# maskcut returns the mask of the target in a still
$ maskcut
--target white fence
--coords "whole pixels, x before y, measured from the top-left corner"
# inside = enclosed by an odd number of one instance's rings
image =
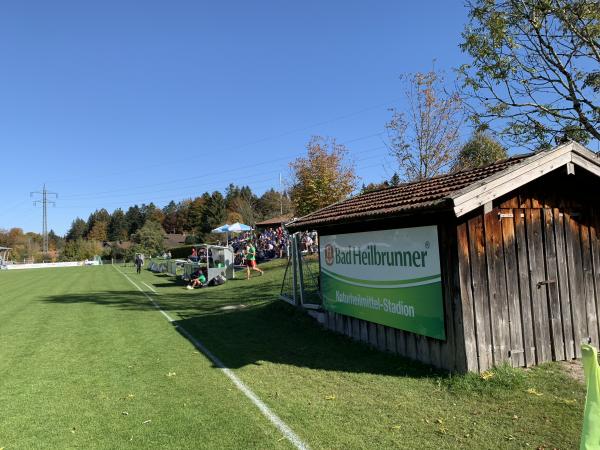
[[[39,263],[17,264],[7,264],[1,268],[8,270],[35,269],[38,268],[45,268],[68,267],[75,267],[87,265],[97,265],[101,264],[97,261],[79,261],[75,262],[67,262],[45,263]]]

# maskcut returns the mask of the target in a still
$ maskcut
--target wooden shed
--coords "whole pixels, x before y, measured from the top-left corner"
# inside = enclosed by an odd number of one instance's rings
[[[439,250],[440,322],[443,332],[418,320],[419,297],[415,297],[409,305],[398,302],[385,310],[397,314],[388,320],[383,312],[361,310],[362,306],[384,308],[376,297],[335,292],[336,298],[322,301],[327,327],[382,349],[442,368],[458,372],[487,370],[494,365],[507,362],[514,366],[532,366],[546,361],[579,358],[581,342],[599,345],[600,283],[600,157],[574,141],[549,150],[510,158],[487,166],[368,193],[331,205],[288,224],[291,231],[313,229],[319,232],[321,291],[329,282],[352,283],[352,278],[334,274],[333,282],[327,269],[337,262],[346,263],[344,253],[354,252],[354,262],[366,264],[389,255],[388,264],[396,263],[398,272],[401,264],[419,266],[419,253],[412,252],[416,259],[399,263],[393,259],[394,254],[402,256],[402,251],[382,253],[377,246],[343,247],[355,236],[403,235],[403,239],[424,232],[436,232],[438,245],[426,248]],[[365,266],[362,270],[375,274],[391,268]],[[380,281],[388,289],[392,281]],[[427,321],[436,315],[425,312]]]

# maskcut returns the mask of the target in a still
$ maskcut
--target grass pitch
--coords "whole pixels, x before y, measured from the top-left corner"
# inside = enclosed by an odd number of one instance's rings
[[[96,267],[12,271],[0,274],[0,381],[0,446],[6,449],[53,448],[290,448],[286,441],[280,441],[281,435],[221,373],[214,370],[209,362],[163,318],[113,267]]]
[[[527,371],[501,368],[483,378],[474,374],[452,377],[394,356],[383,354],[319,328],[315,322],[276,299],[284,269],[277,264],[264,265],[265,277],[233,280],[220,287],[188,291],[170,277],[146,272],[136,276],[133,268],[121,268],[145,291],[144,281],[158,293],[147,290],[166,312],[221,360],[312,448],[573,448],[578,446],[585,388],[564,375],[554,363]],[[0,278],[0,449],[23,448],[292,448],[290,444],[237,388],[201,354],[112,266],[2,272]]]

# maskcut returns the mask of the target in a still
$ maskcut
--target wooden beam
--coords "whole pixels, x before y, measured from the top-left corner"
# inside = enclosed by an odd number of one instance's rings
[[[573,163],[573,166],[566,166],[570,174],[574,169],[574,165],[578,165],[600,177],[600,155],[595,153],[578,143],[573,141],[549,150],[540,152],[506,169],[458,191],[451,196],[454,202],[454,210],[457,218],[529,182],[534,180],[563,165]]]
[[[577,153],[573,153],[572,158],[572,163],[600,177],[600,164],[597,159],[593,162]]]
[[[518,163],[504,170],[494,174],[484,179],[467,186],[464,188],[457,191],[454,195],[454,197],[461,196],[470,192],[477,188],[488,184],[492,181],[501,178],[506,174],[519,168],[527,166],[534,162],[544,158],[551,154],[556,155],[560,154],[561,155],[571,150],[573,146],[571,142],[557,147],[551,150],[547,150],[537,153],[532,153],[529,157]]]
[[[597,153],[590,150],[584,146],[575,141],[571,142],[573,152],[580,155],[585,158],[596,161],[600,161],[600,155]]]
[[[566,165],[567,170],[567,174],[570,175],[574,175],[575,173],[575,166],[573,162],[568,162]]]
[[[572,156],[568,148],[564,148],[551,153],[543,154],[544,158],[538,158],[534,160],[526,160],[527,164],[520,165],[501,172],[502,176],[486,179],[488,182],[484,184],[453,196],[454,204],[454,210],[457,217],[461,216],[532,181],[560,167],[571,161]]]

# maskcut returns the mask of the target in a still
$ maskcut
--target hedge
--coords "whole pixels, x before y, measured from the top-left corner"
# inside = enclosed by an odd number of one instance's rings
[[[185,246],[181,246],[170,249],[172,259],[173,258],[179,258],[177,259],[185,258],[189,257],[192,253],[192,248],[195,246],[191,245],[183,245]]]

